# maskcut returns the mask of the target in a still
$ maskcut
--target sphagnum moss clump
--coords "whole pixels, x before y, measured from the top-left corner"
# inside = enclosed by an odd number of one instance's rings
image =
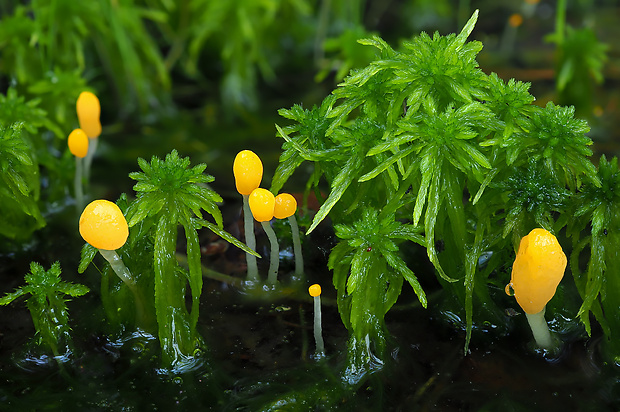
[[[477,10],[458,35],[422,34],[394,49],[377,35],[358,42],[377,48],[377,59],[364,68],[353,70],[321,104],[307,110],[298,105],[279,111],[289,124],[276,126],[277,135],[284,140],[280,162],[273,179],[272,191],[276,193],[305,161],[313,165],[306,188],[314,190],[321,205],[307,232],[311,232],[328,217],[334,225],[337,242],[330,255],[329,266],[333,271],[341,315],[350,333],[350,370],[364,370],[363,359],[371,359],[362,340],[368,338],[378,354],[384,347],[383,315],[398,298],[403,277],[411,283],[423,303],[424,292],[399,253],[400,240],[422,244],[442,286],[461,303],[466,334],[464,349],[467,353],[476,314],[476,322],[493,324],[501,331],[508,331],[503,310],[493,297],[493,277],[500,276],[514,243],[538,225],[558,234],[568,223],[560,214],[570,212],[573,198],[583,186],[601,187],[601,182],[592,163],[587,123],[574,117],[574,109],[549,103],[544,107],[535,106],[528,84],[512,80],[505,82],[495,74],[487,75],[478,67],[476,57],[483,47],[481,41],[468,41],[478,17]],[[370,309],[369,304],[381,298],[381,304]],[[324,182],[329,186],[329,192],[322,197]],[[391,279],[386,295],[385,276]]]

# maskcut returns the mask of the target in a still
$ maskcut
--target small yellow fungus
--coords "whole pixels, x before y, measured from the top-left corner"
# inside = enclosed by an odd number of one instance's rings
[[[319,284],[314,284],[310,286],[308,290],[311,297],[316,297],[321,295],[321,288]]]
[[[85,132],[81,129],[78,128],[73,130],[70,134],[68,138],[68,145],[69,149],[73,155],[80,158],[84,158],[87,154],[88,150],[89,142],[88,138]]]
[[[77,100],[76,107],[80,127],[86,134],[90,138],[96,138],[101,134],[100,111],[100,102],[96,95],[91,92],[83,91],[79,96]]]
[[[243,195],[250,195],[252,191],[258,188],[261,182],[263,173],[263,166],[259,157],[253,152],[249,150],[243,150],[236,155],[233,165],[233,171],[236,187],[238,192]]]
[[[278,219],[284,219],[289,217],[293,215],[296,211],[297,207],[297,203],[295,199],[291,194],[286,193],[282,193],[275,196],[274,216]]]
[[[275,198],[271,192],[265,189],[257,188],[252,191],[249,197],[249,205],[254,218],[259,222],[266,222],[271,220],[274,216]]]
[[[108,250],[116,250],[124,245],[128,237],[128,224],[120,209],[115,203],[105,200],[95,200],[86,206],[79,220],[79,231],[84,240],[97,249]]]
[[[511,287],[518,303],[526,313],[533,314],[541,312],[545,307],[548,301],[554,296],[556,289],[562,278],[567,264],[567,259],[556,237],[546,230],[538,228],[533,230],[526,236],[521,239],[518,252],[512,270],[511,281],[507,288]]]
[[[521,26],[523,22],[523,17],[522,15],[518,13],[514,13],[509,17],[508,22],[510,26],[515,28]]]

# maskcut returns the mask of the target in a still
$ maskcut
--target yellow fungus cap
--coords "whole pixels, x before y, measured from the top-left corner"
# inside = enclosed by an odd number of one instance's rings
[[[86,156],[88,151],[89,141],[87,136],[83,130],[78,128],[73,130],[70,134],[68,138],[68,145],[69,149],[73,155],[80,158],[84,158]]]
[[[512,269],[511,282],[507,287],[512,287],[516,299],[518,303],[526,313],[533,314],[541,312],[550,299],[554,296],[556,289],[562,278],[567,264],[567,259],[556,237],[546,230],[538,228],[533,230],[526,236],[521,239],[518,252]]]
[[[287,218],[293,215],[296,211],[297,207],[297,203],[295,198],[290,194],[286,193],[282,193],[275,196],[274,216],[278,219],[282,219]]]
[[[310,296],[315,297],[320,296],[321,294],[321,286],[318,284],[313,284],[308,289]]]
[[[100,111],[100,102],[96,95],[88,91],[84,91],[79,96],[77,100],[76,107],[80,127],[86,134],[90,138],[96,138],[101,134]]]
[[[95,200],[86,206],[79,220],[79,231],[84,240],[97,249],[112,250],[116,250],[124,245],[128,237],[128,224],[120,209],[115,203],[105,200]]]
[[[243,150],[236,155],[233,165],[233,171],[236,187],[238,192],[243,195],[250,195],[254,189],[258,188],[261,182],[263,173],[263,166],[259,157],[253,152],[249,150]]]
[[[249,205],[255,219],[260,222],[268,221],[272,219],[274,215],[275,198],[271,192],[265,189],[257,188],[250,193],[249,200]]]

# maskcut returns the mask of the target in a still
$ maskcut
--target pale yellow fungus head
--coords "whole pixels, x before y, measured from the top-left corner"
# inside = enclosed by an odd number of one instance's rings
[[[250,193],[249,200],[249,205],[255,219],[260,222],[268,221],[272,219],[274,215],[275,198],[271,192],[265,189],[257,188]]]
[[[296,211],[297,207],[297,203],[295,198],[290,194],[286,193],[282,193],[275,196],[274,216],[278,219],[282,219],[287,218],[293,215]]]
[[[321,286],[318,284],[313,284],[308,289],[310,296],[315,297],[320,296],[321,294]]]
[[[101,134],[100,111],[100,102],[96,95],[88,91],[84,91],[79,96],[77,100],[76,107],[80,127],[86,134],[90,138],[96,138]]]
[[[263,166],[259,157],[253,152],[249,150],[243,150],[236,155],[233,165],[233,171],[236,187],[238,192],[243,195],[250,195],[254,189],[258,188],[261,182],[263,173]]]
[[[84,158],[87,154],[88,150],[89,142],[88,138],[86,134],[83,130],[78,128],[73,130],[70,134],[68,138],[68,145],[69,149],[73,155],[80,158]]]
[[[514,291],[514,295],[518,303],[527,314],[535,314],[542,311],[550,299],[554,296],[556,289],[562,278],[567,264],[567,259],[556,237],[546,230],[538,228],[533,230],[526,236],[522,238],[512,270],[511,281],[506,287],[507,294],[510,288]]]
[[[105,200],[95,200],[86,206],[79,220],[79,231],[84,240],[97,249],[112,250],[116,250],[124,245],[128,237],[128,224],[120,209],[115,203]]]

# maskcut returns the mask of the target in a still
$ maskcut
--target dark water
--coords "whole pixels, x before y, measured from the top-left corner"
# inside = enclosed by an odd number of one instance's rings
[[[422,309],[407,287],[385,319],[390,332],[389,355],[383,361],[383,367],[354,385],[344,384],[347,334],[335,305],[335,292],[330,285],[330,274],[324,271],[329,233],[318,233],[308,257],[308,277],[323,284],[323,329],[327,359],[315,361],[312,330],[313,308],[311,299],[306,293],[308,280],[294,282],[290,280],[291,265],[283,261],[281,274],[282,292],[260,297],[243,290],[239,283],[205,278],[199,329],[205,340],[205,351],[196,354],[196,363],[185,372],[172,374],[160,368],[158,340],[148,334],[130,330],[121,332],[108,330],[97,291],[97,270],[91,270],[83,275],[72,274],[70,259],[63,274],[69,280],[88,284],[92,290],[90,294],[69,303],[75,350],[61,366],[32,342],[33,326],[22,301],[0,309],[0,410],[14,411],[43,410],[115,411],[168,410],[234,410],[477,411],[612,411],[620,407],[620,390],[617,367],[605,364],[600,355],[600,332],[588,339],[570,327],[570,319],[552,318],[549,323],[563,341],[562,352],[553,356],[534,351],[524,315],[507,313],[504,325],[483,325],[474,331],[473,343],[467,356],[463,355],[464,334],[460,316],[441,303],[449,300],[441,290],[430,291],[429,309]],[[230,248],[205,253],[202,263],[242,279],[244,267],[238,252]],[[21,283],[20,277],[8,277],[8,270],[3,270],[3,289],[10,290]],[[237,205],[231,205],[231,210],[225,212],[225,220],[238,214]],[[68,246],[78,241],[59,240],[57,244]],[[209,244],[209,234],[202,234],[203,243]]]

